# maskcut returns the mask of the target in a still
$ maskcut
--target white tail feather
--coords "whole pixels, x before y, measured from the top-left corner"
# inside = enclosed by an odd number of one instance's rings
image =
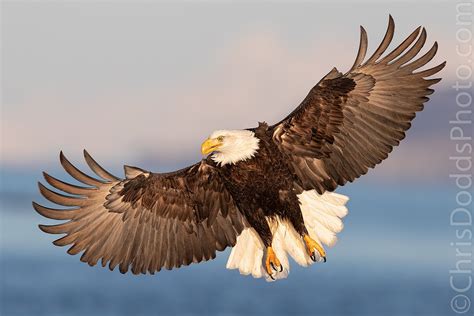
[[[333,246],[337,240],[336,234],[343,230],[342,218],[347,215],[348,211],[345,206],[349,197],[329,191],[320,196],[314,189],[309,191],[305,191],[298,196],[305,225],[311,238],[322,244],[329,246]],[[268,277],[263,264],[265,249],[263,243],[256,232],[253,228],[245,228],[237,238],[237,242],[231,252],[226,265],[227,269],[238,269],[242,275],[251,275],[256,278],[265,277],[267,281],[273,281]],[[277,218],[273,220],[267,220],[271,229],[273,236],[272,246],[284,269],[283,271],[273,276],[277,279],[286,278],[289,272],[289,263],[287,253],[299,264],[303,266],[307,266],[313,263],[307,253],[303,240],[288,221]]]

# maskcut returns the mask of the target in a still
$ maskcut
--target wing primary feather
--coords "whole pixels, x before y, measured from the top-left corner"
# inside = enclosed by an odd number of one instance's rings
[[[105,184],[105,183],[97,179],[91,177],[81,171],[74,166],[69,161],[64,155],[62,151],[60,153],[60,160],[61,164],[65,170],[67,172],[74,178],[79,181],[86,184],[93,186],[98,187]]]
[[[429,84],[430,86],[438,83],[443,79],[441,78],[435,78],[433,79],[425,79]],[[429,88],[427,89],[426,90],[426,95],[430,95],[434,93],[434,90]],[[424,97],[423,102],[425,102],[429,101],[429,99],[428,97]]]
[[[43,172],[44,180],[45,178],[46,182],[55,188],[62,191],[70,194],[79,195],[84,195],[86,196],[97,190],[96,188],[78,186],[64,182],[51,176],[45,172]]]
[[[360,66],[366,56],[368,44],[367,33],[363,26],[360,26],[360,42],[357,56],[355,61],[349,72],[351,72]]]
[[[380,62],[386,64],[390,62],[394,59],[396,58],[402,53],[415,41],[419,34],[421,29],[421,26],[414,30],[397,48],[396,48],[390,53],[381,60]]]
[[[446,61],[434,67],[420,72],[414,74],[422,77],[428,77],[433,75],[437,73],[443,69],[446,65]]]
[[[114,181],[121,180],[121,179],[113,175],[107,171],[96,162],[87,151],[84,148],[83,152],[85,160],[88,165],[92,170],[94,172],[99,176],[104,179],[110,181]]]
[[[403,55],[399,58],[394,61],[393,64],[399,67],[409,61],[417,55],[420,51],[424,45],[426,41],[427,35],[425,28],[423,28],[420,35],[418,39],[412,47]]]
[[[48,218],[58,220],[69,220],[73,218],[80,210],[81,209],[64,209],[64,210],[48,208],[41,205],[35,202],[32,202],[33,208],[41,215]]]
[[[365,65],[371,64],[377,61],[377,60],[386,50],[390,44],[393,38],[395,26],[393,18],[390,14],[389,16],[389,21],[386,33],[381,43],[372,56],[366,61]]]
[[[69,230],[73,225],[74,227],[75,223],[70,221],[62,224],[52,225],[39,225],[39,228],[44,232],[51,234],[64,234],[69,233]]]
[[[45,187],[41,182],[38,182],[39,191],[45,198],[54,203],[65,206],[82,206],[86,204],[87,203],[87,199],[83,198],[68,196],[54,192]]]
[[[438,49],[438,44],[439,43],[435,42],[431,49],[424,55],[418,59],[402,67],[404,70],[412,72],[417,69],[425,65],[435,56]]]

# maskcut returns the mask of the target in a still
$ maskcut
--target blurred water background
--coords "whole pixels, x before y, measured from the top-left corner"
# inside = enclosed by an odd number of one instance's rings
[[[453,71],[457,62],[454,39],[456,11],[452,2],[354,1],[250,4],[203,2],[77,2],[24,1],[2,3],[2,63],[4,67],[2,106],[2,140],[0,206],[0,315],[377,315],[451,315],[450,300],[453,294],[449,284],[449,271],[455,264],[454,250],[450,243],[456,239],[448,217],[455,205],[455,188],[448,176],[453,167],[448,158],[454,147],[449,141],[449,121],[454,115]],[[348,215],[337,245],[328,250],[328,262],[303,269],[292,263],[289,279],[271,284],[224,269],[229,250],[222,253],[213,261],[151,276],[122,275],[99,267],[90,267],[51,244],[54,237],[40,232],[36,225],[49,222],[32,211],[31,200],[42,202],[36,187],[43,169],[60,178],[68,179],[60,169],[57,154],[63,148],[73,162],[81,163],[81,150],[86,147],[102,165],[120,176],[122,163],[160,171],[177,169],[199,159],[199,144],[213,129],[249,127],[261,120],[276,121],[291,111],[317,81],[336,64],[342,72],[349,68],[357,51],[359,23],[367,27],[372,50],[385,32],[388,13],[392,13],[399,28],[395,40],[400,41],[419,24],[427,26],[430,41],[440,41],[440,52],[435,62],[448,61],[448,66],[432,100],[415,120],[407,138],[385,163],[356,182],[337,190],[350,197]]]

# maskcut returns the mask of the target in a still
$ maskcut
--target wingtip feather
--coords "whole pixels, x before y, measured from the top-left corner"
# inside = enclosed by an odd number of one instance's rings
[[[378,47],[372,55],[364,64],[365,65],[370,64],[378,62],[377,61],[383,54],[385,52],[392,41],[394,35],[395,29],[395,24],[393,19],[390,15],[386,32],[382,41]]]
[[[122,180],[117,177],[113,175],[106,170],[96,162],[88,152],[85,148],[83,151],[84,158],[87,164],[94,173],[103,179],[107,181],[113,181]]]
[[[40,230],[46,233],[50,233],[49,229],[47,228],[50,226],[46,225],[40,224],[38,226]]]
[[[352,67],[351,68],[348,72],[350,72],[354,70],[361,65],[365,58],[367,51],[368,44],[367,33],[365,29],[361,24],[360,26],[360,35],[359,46],[357,56]]]

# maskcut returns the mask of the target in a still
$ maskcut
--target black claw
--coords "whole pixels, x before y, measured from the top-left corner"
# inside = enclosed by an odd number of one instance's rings
[[[283,267],[284,266],[280,265],[280,271],[278,272],[282,272],[283,271]]]
[[[316,257],[315,253],[312,253],[310,256],[311,260],[314,262],[316,262]]]
[[[270,262],[270,264],[273,270],[277,272],[278,271],[275,266],[273,262]]]
[[[275,279],[272,274],[269,274],[269,275],[272,280],[276,280]]]
[[[327,261],[326,257],[323,257],[323,262],[325,263]]]

